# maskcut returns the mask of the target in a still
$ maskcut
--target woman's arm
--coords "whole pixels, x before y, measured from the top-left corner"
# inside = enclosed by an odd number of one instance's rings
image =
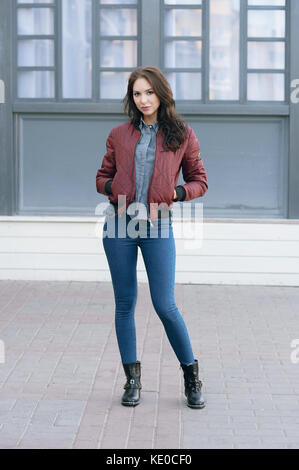
[[[98,171],[96,177],[96,184],[97,192],[107,195],[111,193],[110,187],[114,176],[116,172],[115,154],[114,150],[113,141],[112,130],[109,135],[106,142],[106,147],[107,151],[103,158],[101,167]]]
[[[182,167],[182,172],[184,180],[187,183],[180,186],[185,189],[186,194],[184,200],[186,201],[194,199],[203,196],[206,192],[208,188],[206,172],[204,167],[200,153],[200,146],[195,134],[192,128],[189,128],[190,130],[188,141],[188,144],[181,163]]]

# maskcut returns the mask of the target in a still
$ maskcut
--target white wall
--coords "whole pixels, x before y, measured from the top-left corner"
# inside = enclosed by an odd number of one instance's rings
[[[186,248],[186,240],[180,237],[180,223],[174,220],[173,225],[176,238],[176,283],[223,284],[251,284],[299,286],[299,220],[259,220],[205,219],[203,226],[203,242],[200,248]],[[93,217],[49,217],[1,216],[0,221],[0,279],[39,280],[111,281],[108,265],[102,244],[101,234],[104,223]],[[137,263],[138,281],[145,282],[147,278],[140,250]]]

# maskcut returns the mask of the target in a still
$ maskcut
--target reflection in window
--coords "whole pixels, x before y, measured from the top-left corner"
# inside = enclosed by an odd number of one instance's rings
[[[21,98],[54,98],[55,93],[54,88],[54,72],[46,71],[21,71],[18,75],[18,96]]]
[[[92,73],[91,42],[92,42],[91,33],[91,26],[92,22],[91,15],[92,0],[62,0],[62,38],[63,86],[63,98],[91,98],[91,89],[92,85],[91,81]]]
[[[281,73],[285,68],[285,41],[286,23],[285,0],[250,0],[249,4],[247,29],[248,33],[247,52],[248,52],[247,67],[247,101],[285,101],[285,73]],[[266,8],[271,6],[271,10]],[[258,9],[254,9],[255,5]],[[261,69],[260,73],[257,72]]]
[[[110,9],[101,9],[100,18],[100,29],[101,35],[106,35],[111,36],[118,35],[124,35],[129,36],[137,34],[137,13],[136,9]]]
[[[104,67],[137,67],[137,41],[131,40],[105,40],[103,39],[100,43],[100,65]]]
[[[104,99],[116,99],[124,96],[126,92],[128,77],[129,79],[130,72],[116,72],[110,71],[112,72],[100,72],[100,83],[101,97]]]
[[[248,73],[248,100],[253,101],[283,101],[285,93],[284,92],[284,74],[264,74]]]
[[[37,98],[50,99],[55,98],[55,72],[48,69],[54,68],[55,64],[54,49],[54,3],[49,0],[48,4],[53,3],[52,7],[44,7],[30,6],[31,1],[23,1],[19,0],[18,3],[22,5],[17,10],[17,65],[18,69],[17,80],[17,94],[18,98]],[[31,69],[25,70],[30,67],[38,67],[46,69],[44,70],[33,70]],[[48,37],[44,39],[41,37],[34,39],[35,35],[43,36],[48,35],[53,38]],[[37,4],[46,2],[40,0],[33,3]],[[29,34],[31,36],[26,38]]]
[[[285,1],[287,0],[248,0],[248,5],[251,6],[285,6]]]
[[[209,95],[210,100],[239,100],[239,61],[240,27],[240,0],[210,0],[210,72]]]
[[[162,69],[170,81],[176,100],[239,101],[285,101],[286,37],[286,0],[244,0],[246,25],[239,21],[241,0],[165,0],[161,1],[164,36],[162,43]],[[55,99],[55,90],[62,90],[62,99],[121,99],[125,96],[128,75],[140,64],[138,23],[140,1],[133,0],[17,0],[16,19],[17,29],[17,86],[19,98]],[[61,26],[61,44],[57,43],[55,18],[62,11]],[[56,54],[62,45],[61,64]],[[92,28],[92,11],[97,13]],[[209,25],[203,25],[204,18],[209,18]],[[202,36],[205,30],[209,30],[209,37]],[[207,73],[202,80],[202,69]],[[62,84],[56,83],[61,75]],[[57,5],[61,5],[61,10],[56,11]],[[240,50],[245,54],[240,58]]]
[[[257,68],[266,69],[266,68],[273,69],[284,69],[285,65],[285,46],[284,42],[248,42],[248,68],[259,69]]]
[[[165,32],[166,36],[201,36],[202,13],[201,10],[178,10],[170,9],[165,12]]]
[[[137,0],[100,0],[100,3],[105,4],[136,4]]]
[[[100,20],[99,29],[99,89],[101,99],[121,99],[125,96],[127,88],[127,81],[131,71],[138,66],[138,43],[137,39],[138,29],[137,0],[133,1],[101,0],[99,16]],[[116,5],[111,9],[110,4]],[[116,4],[120,4],[119,8]],[[126,3],[126,8],[123,7]]]
[[[20,4],[26,3],[30,4],[28,3],[37,3],[35,4],[42,3],[52,3],[55,1],[53,0],[18,0],[19,5]]]
[[[174,99],[185,100],[201,100],[202,96],[201,89],[201,73],[181,73],[167,73],[165,74],[173,92]]]
[[[45,8],[19,8],[18,11],[17,23],[18,25],[18,34],[22,35],[45,34],[54,34],[54,18],[53,9]]]
[[[176,100],[202,100],[202,77],[201,73],[202,61],[202,1],[165,0],[164,5],[164,33],[165,37],[164,46],[164,73],[169,82]],[[188,5],[188,8],[184,8],[183,5]]]
[[[202,45],[201,41],[167,41],[165,45],[165,67],[178,67],[183,68],[188,67],[201,67],[202,51]]]
[[[18,40],[18,66],[55,66],[54,57],[54,40],[36,40],[29,39],[25,40]]]
[[[285,37],[285,12],[282,10],[248,10],[248,37]]]

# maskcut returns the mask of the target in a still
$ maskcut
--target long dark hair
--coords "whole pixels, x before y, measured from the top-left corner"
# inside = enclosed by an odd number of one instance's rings
[[[164,139],[163,144],[164,150],[169,150],[176,152],[187,137],[187,130],[184,122],[175,109],[175,102],[173,98],[173,94],[170,86],[167,80],[158,67],[139,67],[131,73],[128,81],[127,94],[123,100],[125,112],[131,119],[131,123],[136,127],[138,127],[142,114],[138,109],[135,104],[133,96],[133,85],[138,78],[145,78],[151,85],[155,93],[158,97],[160,101],[157,118],[159,124],[159,128],[164,132]]]

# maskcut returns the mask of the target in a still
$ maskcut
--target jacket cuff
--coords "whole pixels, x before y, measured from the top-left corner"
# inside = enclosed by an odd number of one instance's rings
[[[108,180],[105,185],[105,192],[108,194],[112,194],[111,187],[112,181],[114,180],[110,179],[112,180]]]
[[[184,201],[186,196],[186,191],[184,187],[179,185],[180,186],[176,186],[175,189],[177,194],[177,198],[173,200],[174,202],[179,201]]]

